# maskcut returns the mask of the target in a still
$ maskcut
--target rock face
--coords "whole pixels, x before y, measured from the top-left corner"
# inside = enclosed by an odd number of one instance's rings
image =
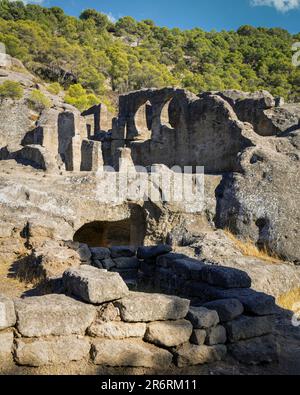
[[[184,343],[188,342],[191,336],[193,329],[193,327],[189,321],[183,320],[178,321],[154,322],[148,325],[145,337],[145,340],[156,345],[166,347],[174,347]]]
[[[62,242],[57,242],[53,240],[47,240],[40,245],[35,248],[31,255],[28,259],[28,265],[30,265],[37,278],[46,280],[55,277],[60,277],[68,268],[75,267],[79,267],[81,264],[81,259],[87,257],[83,255],[83,248],[77,251],[67,246]]]
[[[94,304],[100,304],[120,299],[128,294],[129,290],[119,274],[97,269],[89,266],[84,265],[77,269],[71,269],[65,272],[63,278],[64,284],[67,290],[71,293],[85,301]]]
[[[47,295],[47,296],[27,298],[23,300],[21,299],[15,301],[15,306],[17,318],[17,326],[18,330],[24,337],[59,336],[65,336],[73,334],[84,335],[86,330],[91,324],[95,318],[96,312],[94,307],[76,301],[63,295]]]
[[[290,261],[299,262],[299,243],[294,243],[298,238],[299,210],[300,193],[299,184],[299,148],[296,150],[296,142],[292,143],[294,139],[291,135],[290,143],[283,138],[273,142],[277,150],[269,146],[252,148],[244,152],[241,157],[242,174],[232,174],[224,178],[220,191],[221,197],[218,202],[217,225],[223,227],[228,227],[235,233],[245,239],[249,239],[261,246],[265,246],[270,250]]]
[[[127,340],[123,341],[113,340],[96,341],[93,345],[92,352],[94,363],[98,365],[117,367],[134,367],[157,368],[168,368],[172,360],[172,354],[167,351],[141,341],[137,341]]]
[[[8,328],[13,326],[16,322],[16,318],[14,304],[12,300],[8,298],[3,295],[0,295],[0,330]]]
[[[68,363],[71,361],[80,361],[85,358],[87,358],[90,350],[90,344],[87,339],[74,336],[68,336],[66,337],[56,337],[44,339],[36,339],[30,340],[18,339],[16,343],[16,360],[19,365],[38,367],[49,365],[54,365]]]
[[[190,303],[189,300],[178,298],[180,297],[155,294],[136,293],[132,292],[129,296],[122,299],[116,303],[120,310],[122,319],[127,322],[147,322],[156,321],[179,320],[185,318],[188,312]]]

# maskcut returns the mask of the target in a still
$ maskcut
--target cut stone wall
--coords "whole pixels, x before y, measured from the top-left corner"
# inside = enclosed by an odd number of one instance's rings
[[[89,263],[83,262],[66,270],[61,278],[61,293],[13,300],[0,296],[0,361],[12,355],[17,365],[35,367],[64,364],[84,360],[100,366],[120,367],[167,368],[174,364],[179,367],[192,366],[221,361],[226,358],[227,352],[240,362],[247,364],[258,364],[278,360],[278,348],[274,336],[275,302],[273,298],[250,290],[251,281],[247,274],[241,271],[207,264],[171,252],[170,246],[161,245],[150,247],[142,247],[137,250],[131,247],[92,248]],[[145,288],[154,282],[151,293],[130,291],[127,285],[131,287],[134,276],[137,282],[136,289],[143,283]],[[162,293],[153,293],[155,289],[160,289]]]

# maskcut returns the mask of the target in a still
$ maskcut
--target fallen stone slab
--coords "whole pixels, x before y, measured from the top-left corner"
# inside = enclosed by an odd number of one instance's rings
[[[101,340],[95,342],[92,347],[92,357],[96,365],[116,367],[133,367],[156,368],[167,368],[172,363],[172,354],[168,351],[157,347],[139,340]]]
[[[150,294],[134,292],[131,292],[130,295],[116,302],[115,304],[120,310],[121,318],[127,322],[147,322],[160,321],[179,320],[185,318],[189,309],[190,302],[191,301],[174,296],[170,296],[159,294]]]
[[[259,317],[252,317],[242,316],[234,320],[225,324],[227,332],[228,340],[231,342],[237,342],[237,341],[250,339],[255,337],[259,337],[264,335],[271,334],[274,329],[275,322],[273,316]]]
[[[18,364],[24,366],[38,367],[50,365],[63,364],[67,364],[73,361],[80,361],[89,356],[90,348],[91,347],[88,339],[83,337],[69,336],[66,337],[62,336],[61,337],[57,337],[42,339],[17,339],[16,342],[15,359]]]
[[[135,257],[127,258],[125,257],[121,257],[123,258],[118,258],[114,259],[115,265],[118,269],[138,269],[140,265],[140,261]]]
[[[82,299],[83,301],[94,304],[100,304],[120,299],[128,294],[129,292],[128,288],[118,273],[109,272],[85,265],[77,269],[70,269],[65,272],[63,276],[63,280],[66,291]]]
[[[225,344],[227,340],[227,336],[225,327],[220,325],[217,326],[209,329],[208,329],[206,338],[205,343],[206,345],[211,346],[217,345],[220,344]]]
[[[192,366],[205,364],[220,361],[224,359],[227,353],[227,348],[223,345],[211,346],[213,347],[205,346],[198,346],[187,343],[177,348],[172,351],[176,358],[176,363],[178,367]]]
[[[219,319],[218,315],[216,311],[209,310],[203,307],[190,307],[187,317],[187,318],[192,324],[195,329],[205,329],[210,328],[215,326],[219,323]]]
[[[0,330],[15,326],[16,321],[16,317],[14,305],[13,301],[9,298],[3,295],[0,295]]]
[[[242,304],[239,300],[235,299],[224,299],[222,300],[218,300],[204,304],[203,307],[204,307],[210,310],[214,310],[218,313],[220,320],[220,322],[227,322],[233,320],[238,317],[242,315],[244,311],[244,308]]]
[[[207,334],[206,330],[200,329],[195,329],[192,334],[190,341],[192,344],[202,346],[200,345],[204,345],[207,335]]]
[[[92,254],[92,258],[96,260],[104,260],[111,257],[110,256],[111,254],[109,249],[108,248],[100,247],[93,247],[95,248],[90,248],[91,254]]]
[[[7,331],[0,332],[0,362],[5,360],[12,352],[14,337],[13,331],[11,330]]]
[[[136,254],[136,249],[135,247],[131,247],[121,246],[119,247],[112,247],[110,248],[111,254],[111,256],[114,260],[114,258],[129,257],[134,257]]]
[[[156,258],[159,256],[170,253],[172,251],[172,247],[168,245],[157,245],[159,246],[145,247],[140,247],[137,252],[137,257],[140,259],[151,259]]]
[[[211,265],[212,266],[206,265],[208,266],[203,267],[201,271],[201,275],[202,281],[207,282],[208,284],[220,287],[227,289],[236,288],[251,288],[251,279],[248,274],[238,269],[231,268]]]
[[[176,321],[154,322],[148,324],[145,336],[145,340],[156,345],[166,347],[175,347],[180,345],[189,341],[193,331],[193,326],[189,321],[185,320],[180,320]]]
[[[70,298],[63,295],[52,295],[15,300],[15,306],[17,317],[17,330],[25,337],[60,336],[64,336],[74,334],[85,334],[86,330],[92,323],[96,316],[96,309],[92,306],[87,305]]]
[[[233,356],[236,359],[240,362],[249,365],[257,365],[262,363],[266,363],[277,362],[279,358],[279,346],[276,339],[273,335],[269,335],[247,340],[238,342],[228,346],[228,350]]]
[[[101,322],[96,322],[91,325],[88,331],[89,335],[93,337],[105,338],[110,339],[116,339],[139,338],[143,338],[145,334],[146,330],[146,323],[136,323],[114,322],[109,322],[105,323]]]

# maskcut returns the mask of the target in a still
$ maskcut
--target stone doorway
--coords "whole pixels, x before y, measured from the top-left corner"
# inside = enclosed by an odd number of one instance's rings
[[[73,239],[75,241],[86,244],[90,247],[102,247],[125,246],[133,246],[138,247],[144,245],[145,231],[145,221],[144,216],[141,210],[133,209],[130,217],[119,221],[96,221],[85,224],[75,232]]]

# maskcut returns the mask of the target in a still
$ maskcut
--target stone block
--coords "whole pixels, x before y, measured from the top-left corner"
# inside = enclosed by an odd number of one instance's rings
[[[208,265],[202,268],[201,273],[202,281],[206,282],[211,285],[221,287],[226,289],[235,288],[251,288],[251,279],[248,274],[240,270],[232,268],[217,266],[210,266]]]
[[[63,295],[53,295],[55,294],[38,297],[34,297],[23,299],[19,299],[15,301],[15,306],[17,317],[17,330],[25,337],[60,336],[65,336],[73,334],[78,334],[83,335],[94,320],[96,316],[96,309],[92,306],[87,305],[70,298]]]
[[[170,296],[158,294],[151,294],[131,292],[129,296],[122,299],[116,302],[116,306],[119,307],[122,319],[127,322],[147,322],[158,321],[179,320],[185,318],[189,309],[190,302],[191,301],[174,296]]]
[[[224,359],[227,353],[227,349],[225,345],[211,346],[213,347],[205,346],[198,346],[187,343],[173,350],[173,352],[176,358],[176,362],[178,367],[192,366],[205,364],[220,361]]]
[[[204,304],[203,307],[207,308],[208,309],[217,311],[218,314],[221,322],[227,322],[233,320],[243,314],[244,310],[244,308],[240,301],[236,299],[225,299],[221,300],[218,300]]]
[[[121,257],[123,258],[118,258],[114,259],[114,262],[117,268],[120,269],[138,269],[140,265],[140,261],[135,257],[127,258],[125,257]]]
[[[200,345],[204,345],[207,335],[207,334],[206,330],[200,329],[195,329],[193,332],[190,340],[192,344],[202,346]]]
[[[227,336],[225,327],[218,325],[218,326],[208,329],[205,344],[212,346],[220,344],[225,344],[227,340]]]
[[[90,248],[92,254],[92,258],[100,261],[105,259],[110,258],[110,251],[108,248],[98,247],[93,247],[95,248]]]
[[[49,365],[66,364],[75,361],[80,361],[85,358],[88,358],[91,347],[88,338],[73,336],[66,336],[68,337],[61,336],[61,337],[30,339],[17,339],[16,343],[15,360],[19,365],[35,367],[40,367]]]
[[[152,259],[162,255],[170,253],[172,251],[172,247],[168,245],[157,245],[159,246],[145,247],[140,247],[137,252],[137,257],[140,259]]]
[[[272,333],[274,329],[274,319],[272,316],[260,317],[252,317],[242,316],[234,320],[225,324],[227,332],[228,340],[231,342],[236,342],[242,340],[246,340],[251,338],[258,337]]]
[[[14,305],[13,301],[9,298],[3,295],[0,295],[0,330],[15,326],[16,321],[16,317]]]
[[[173,347],[178,346],[189,341],[193,330],[192,324],[186,320],[179,320],[177,321],[153,322],[148,324],[145,336],[145,340],[158,346],[167,347]]]
[[[216,311],[209,310],[205,308],[201,307],[190,307],[190,309],[188,313],[187,318],[192,324],[195,329],[205,329],[210,328],[217,325],[219,323],[219,319],[218,315]]]
[[[82,299],[83,301],[94,304],[100,304],[120,299],[128,294],[129,292],[128,288],[118,273],[107,272],[103,270],[100,270],[90,266],[82,266],[77,269],[70,269],[65,272],[63,276],[63,279],[66,290],[72,294]]]
[[[92,355],[95,365],[118,367],[137,367],[166,369],[172,363],[172,354],[168,351],[157,347],[139,340],[102,340],[94,342],[92,349]]]
[[[14,337],[13,331],[11,330],[7,330],[9,331],[4,331],[0,332],[0,363],[5,361],[9,356],[12,352]]]
[[[131,247],[121,246],[119,247],[111,247],[110,249],[111,253],[111,257],[113,258],[132,257],[136,255],[136,249],[135,247]]]
[[[238,342],[229,346],[228,350],[233,356],[236,359],[240,362],[249,365],[256,365],[264,363],[278,362],[280,349],[275,337],[271,335],[269,335]]]
[[[93,337],[105,338],[110,339],[116,339],[118,340],[130,338],[143,338],[145,334],[146,330],[146,323],[136,323],[114,322],[105,322],[107,323],[100,322],[96,322],[91,325],[88,331],[89,335]]]

